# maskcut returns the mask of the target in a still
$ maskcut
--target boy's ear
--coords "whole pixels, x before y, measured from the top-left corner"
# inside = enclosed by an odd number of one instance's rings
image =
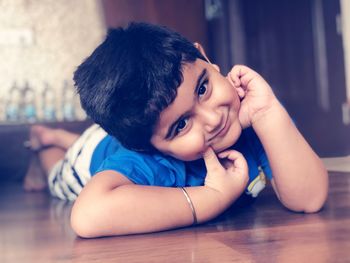
[[[195,42],[194,45],[200,52],[210,65],[211,64],[219,73],[220,71],[220,69],[218,65],[214,64],[211,63],[206,54],[204,49],[201,44],[200,44],[197,42]]]

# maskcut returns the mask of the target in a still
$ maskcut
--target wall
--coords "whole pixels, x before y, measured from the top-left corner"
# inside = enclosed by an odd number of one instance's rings
[[[203,0],[138,0],[102,0],[104,8],[106,20],[106,24],[110,27],[125,26],[131,21],[146,22],[167,26],[185,36],[191,41],[201,43],[208,52],[207,25],[205,17],[204,2]]]
[[[211,24],[209,28],[212,32],[221,33],[221,38],[215,37],[220,54],[232,54],[224,62],[228,64],[239,60],[258,71],[271,85],[276,95],[288,111],[298,128],[315,151],[322,157],[350,155],[350,141],[348,140],[350,132],[350,125],[344,121],[342,112],[343,104],[347,100],[344,64],[343,38],[339,31],[340,0],[304,0],[300,1],[278,0],[222,0],[225,12],[221,23]],[[241,45],[244,45],[243,56],[237,56]],[[241,21],[232,26],[233,21],[232,16]],[[349,19],[349,14],[342,16]],[[238,44],[236,51],[232,48]],[[342,29],[348,33],[350,29]],[[350,8],[346,6],[347,13]]]
[[[346,0],[342,0],[340,1],[341,7],[342,31],[343,39],[343,44],[344,52],[346,80],[347,92],[347,97],[350,104],[350,1]]]
[[[41,96],[38,96],[44,87],[44,82],[48,82],[53,88],[57,97],[56,104],[60,104],[59,99],[64,80],[71,81],[73,72],[82,59],[89,55],[94,48],[101,40],[104,35],[105,27],[99,0],[70,1],[72,0],[43,0],[39,1],[33,0],[0,0],[0,90],[1,106],[0,117],[3,119],[6,102],[9,96],[9,90],[15,81],[22,88],[27,81],[36,92],[36,102],[40,109]]]

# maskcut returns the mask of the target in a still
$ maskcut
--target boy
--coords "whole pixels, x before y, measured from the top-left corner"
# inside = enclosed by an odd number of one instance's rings
[[[180,227],[207,221],[222,212],[244,192],[249,181],[248,192],[254,196],[264,187],[264,177],[260,170],[271,180],[274,189],[282,204],[291,210],[301,212],[317,212],[323,205],[327,196],[328,182],[327,173],[320,160],[300,134],[264,79],[246,66],[235,66],[226,78],[221,75],[218,67],[209,63],[202,48],[198,44],[194,45],[179,35],[165,28],[141,23],[110,31],[106,39],[77,69],[74,78],[83,107],[91,118],[105,130],[96,125],[87,130],[69,149],[63,160],[57,163],[65,154],[56,147],[39,153],[46,172],[50,171],[49,182],[52,193],[63,198],[76,200],[72,209],[71,224],[76,233],[83,237],[92,237],[150,232]],[[38,127],[32,131],[32,143],[38,145],[54,145],[67,149],[77,137],[60,130],[51,132],[42,127]],[[58,138],[66,138],[62,143]],[[114,137],[106,136],[105,131]]]

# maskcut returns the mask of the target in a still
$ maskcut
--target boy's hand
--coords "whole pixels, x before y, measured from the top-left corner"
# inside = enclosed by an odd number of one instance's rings
[[[242,100],[241,105],[239,112],[239,119],[242,126],[244,128],[251,126],[254,122],[267,112],[270,108],[278,102],[270,86],[258,73],[251,69],[245,66],[241,65],[235,65],[226,77],[230,82],[236,89],[239,96]]]
[[[203,156],[207,170],[207,174],[205,180],[205,186],[209,187],[217,191],[221,194],[221,197],[228,202],[232,202],[234,198],[239,196],[245,189],[248,182],[248,166],[246,161],[242,154],[238,152],[233,150],[229,150],[219,153],[217,158],[216,153],[209,146]],[[220,159],[219,161],[218,156]]]

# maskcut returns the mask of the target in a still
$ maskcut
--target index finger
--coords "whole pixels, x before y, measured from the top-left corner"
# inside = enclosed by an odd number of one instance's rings
[[[226,77],[235,88],[236,86],[236,88],[241,86],[240,75],[241,77],[241,65],[235,65],[227,75]]]
[[[210,147],[209,146],[203,154],[203,158],[208,172],[209,171],[213,171],[221,169],[223,169],[223,168],[216,154],[212,148]]]
[[[235,150],[227,150],[218,154],[219,158],[226,158],[234,162],[234,166],[237,168],[244,169],[248,169],[247,161],[246,160],[242,153],[239,152]]]

